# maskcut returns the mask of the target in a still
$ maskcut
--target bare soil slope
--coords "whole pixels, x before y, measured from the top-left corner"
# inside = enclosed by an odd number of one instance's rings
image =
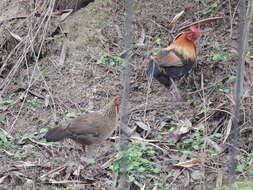
[[[153,153],[148,154],[149,149],[141,148],[137,144],[134,150],[142,153],[136,162],[142,158],[150,161],[149,167],[143,163],[131,171],[132,189],[139,189],[144,183],[147,189],[203,189],[212,190],[218,186],[226,183],[227,175],[227,135],[231,126],[232,94],[236,71],[235,60],[237,51],[236,46],[238,35],[238,18],[236,10],[237,1],[203,1],[164,0],[158,1],[135,1],[134,30],[134,41],[130,66],[130,90],[129,94],[130,112],[129,128],[137,127],[136,131],[139,137],[149,140]],[[90,147],[85,153],[80,146],[69,140],[53,145],[47,144],[43,138],[46,128],[60,123],[65,124],[72,117],[93,110],[98,110],[109,101],[112,96],[121,94],[121,77],[122,64],[120,56],[123,51],[124,21],[123,1],[97,0],[66,18],[63,22],[60,17],[52,17],[45,30],[39,29],[39,35],[35,38],[37,41],[44,40],[42,46],[37,43],[29,54],[27,59],[22,53],[12,56],[8,63],[0,73],[0,83],[4,84],[0,90],[0,119],[1,133],[0,144],[1,157],[0,176],[0,189],[111,189],[115,173],[110,168],[117,159],[117,151],[115,138],[106,141],[103,145]],[[198,20],[219,15],[225,18],[201,27],[201,36],[197,43],[199,57],[191,75],[186,79],[176,82],[177,87],[168,92],[156,81],[149,82],[145,74],[148,58],[174,39],[180,31],[181,27]],[[3,11],[0,17],[0,23],[1,49],[0,68],[3,68],[4,62],[19,42],[16,35],[24,39],[30,25],[21,22],[28,22],[29,18],[6,21],[7,18],[30,14],[32,7],[28,7],[30,3],[13,0],[1,2],[0,7]],[[240,163],[242,167],[238,174],[238,180],[242,176],[246,179],[250,178],[247,168],[252,148],[252,77],[252,59],[253,45],[251,32],[247,57],[245,81],[245,94],[242,107],[241,136],[238,148],[241,159]],[[175,163],[199,159],[200,163],[186,169],[172,167]],[[63,44],[67,38],[68,44],[67,54],[64,65],[58,65]],[[169,24],[175,15],[184,10],[186,11],[174,26]],[[188,128],[186,134],[179,133],[182,126]],[[41,57],[37,57],[37,52],[41,52]],[[24,58],[17,66],[19,58]],[[145,127],[151,129],[146,132]],[[113,137],[118,136],[117,131]]]

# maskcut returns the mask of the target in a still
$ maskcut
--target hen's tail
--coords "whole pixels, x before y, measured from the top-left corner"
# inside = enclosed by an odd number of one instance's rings
[[[51,142],[60,141],[70,137],[70,133],[65,129],[61,127],[56,127],[58,128],[54,128],[47,130],[49,131],[45,134],[44,138],[45,137],[48,142]]]

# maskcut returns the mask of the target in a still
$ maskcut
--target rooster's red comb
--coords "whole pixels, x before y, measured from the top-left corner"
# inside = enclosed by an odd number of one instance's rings
[[[198,37],[200,35],[200,31],[195,25],[191,25],[189,28],[189,30],[196,34]]]

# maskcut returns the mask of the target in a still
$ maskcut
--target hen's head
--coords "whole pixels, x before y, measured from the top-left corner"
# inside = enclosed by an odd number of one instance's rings
[[[112,99],[112,104],[115,106],[117,114],[119,111],[119,107],[121,103],[122,97],[121,96],[117,96]]]
[[[196,41],[200,34],[200,30],[193,25],[189,27],[189,31],[190,30],[187,34],[187,39],[192,42]]]

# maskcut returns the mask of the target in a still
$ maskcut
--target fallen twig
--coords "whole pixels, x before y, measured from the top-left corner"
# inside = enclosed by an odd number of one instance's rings
[[[65,38],[63,42],[62,48],[60,56],[59,65],[60,66],[62,67],[64,64],[65,59],[68,46],[68,39]]]
[[[198,25],[196,24],[202,25],[212,22],[216,21],[217,20],[223,19],[223,17],[214,17],[212,18],[208,18],[193,22],[194,23],[187,24],[187,25],[180,28],[179,31],[186,29],[190,26],[193,25]]]

